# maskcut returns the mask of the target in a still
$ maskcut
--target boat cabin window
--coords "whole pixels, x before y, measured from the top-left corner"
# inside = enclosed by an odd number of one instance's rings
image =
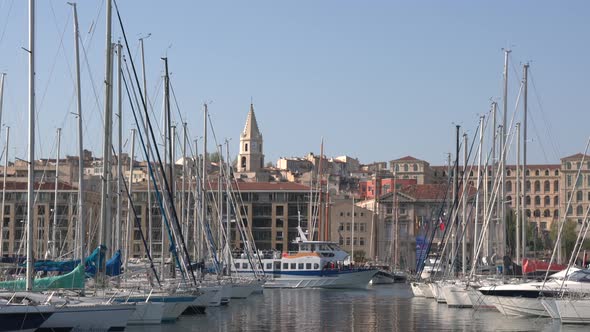
[[[319,269],[319,264],[318,263],[314,263],[314,269],[317,270]]]
[[[317,250],[316,245],[317,244],[312,244],[311,246],[311,250],[312,252]]]
[[[304,263],[300,263],[299,262],[298,267],[299,270],[303,270],[304,268]]]
[[[266,268],[267,270],[271,270],[272,268],[272,263],[266,263]]]
[[[281,268],[281,263],[279,262],[274,262],[274,269],[276,270],[280,270]]]
[[[291,269],[294,270],[296,269],[296,265],[298,264],[294,263],[291,263],[290,266]]]
[[[573,281],[583,282],[586,283],[590,283],[590,270],[579,270],[577,271],[572,273],[568,278],[568,280]]]
[[[283,269],[285,270],[289,269],[289,263],[283,263]]]
[[[246,263],[242,263],[242,269],[247,269],[248,268],[248,264]]]
[[[300,250],[303,251],[309,251],[310,249],[310,248],[309,244],[301,244],[300,246]]]
[[[235,268],[238,269],[240,268],[240,263],[235,263]]]
[[[310,263],[306,263],[306,270],[311,270],[312,264]]]

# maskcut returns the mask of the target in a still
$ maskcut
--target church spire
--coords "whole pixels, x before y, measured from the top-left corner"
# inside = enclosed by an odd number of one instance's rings
[[[256,118],[254,111],[253,104],[251,103],[249,112],[247,118],[243,133],[242,132],[242,137],[247,139],[250,138],[262,138],[262,134],[260,133]]]

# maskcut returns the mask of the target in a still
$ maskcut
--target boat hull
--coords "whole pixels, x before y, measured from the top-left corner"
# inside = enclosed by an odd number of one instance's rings
[[[469,296],[468,291],[464,286],[452,285],[442,285],[442,292],[444,296],[449,307],[462,308],[469,308],[473,306]]]
[[[277,278],[275,275],[275,278],[266,282],[264,286],[266,288],[323,288],[346,289],[366,289],[370,281],[377,272],[377,270],[352,270],[348,271],[326,275],[314,275],[306,276],[302,275],[298,276],[288,276]]]
[[[91,305],[85,304],[78,305],[68,305],[60,307],[56,307],[55,313],[44,322],[37,331],[72,330],[90,330],[113,331],[123,331],[125,328],[130,317],[135,311],[135,304],[129,304]]]
[[[590,299],[556,299],[555,304],[562,324],[586,324],[590,323]]]
[[[422,291],[418,283],[414,282],[412,282],[411,284],[410,282],[411,289],[415,297],[425,297],[425,296]]]
[[[136,309],[129,319],[127,325],[157,325],[161,323],[164,311],[164,304],[155,302],[137,302],[136,305]]]

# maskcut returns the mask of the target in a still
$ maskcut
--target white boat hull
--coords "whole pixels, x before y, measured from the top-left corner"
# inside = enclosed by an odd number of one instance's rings
[[[541,302],[547,312],[551,318],[556,319],[560,319],[558,309],[554,298],[544,298],[540,300],[542,301]]]
[[[590,323],[590,299],[556,299],[555,304],[562,324],[586,324]]]
[[[371,279],[377,272],[377,270],[361,270],[333,275],[319,276],[299,276],[275,278],[266,282],[264,286],[266,288],[357,288],[366,289]]]
[[[202,307],[215,307],[221,305],[222,291],[223,286],[202,286],[198,288],[203,294],[196,299],[191,306]]]
[[[413,282],[411,283],[410,284],[411,288],[413,293],[415,297],[424,297],[424,295],[418,283],[414,282]]]
[[[539,298],[510,297],[508,296],[495,296],[497,301],[495,304],[496,308],[506,316],[519,316],[546,317],[550,317],[550,316],[545,309]]]
[[[462,308],[469,308],[473,306],[469,297],[468,290],[462,284],[461,286],[455,285],[442,285],[442,292],[446,301],[446,302],[449,307]]]
[[[494,297],[484,295],[476,289],[473,288],[469,288],[468,293],[473,309],[474,308],[478,310],[485,309],[497,310],[495,304],[496,302]]]
[[[49,330],[62,329],[85,330],[116,331],[120,331],[124,330],[130,317],[135,311],[135,304],[129,304],[93,305],[83,304],[77,305],[68,305],[61,307],[57,307],[55,313],[46,321],[42,324],[40,328]]]
[[[135,312],[132,314],[127,323],[129,325],[156,325],[161,324],[162,319],[164,311],[164,303],[152,302],[137,302],[136,305]]]
[[[430,284],[420,283],[418,286],[426,298],[434,298],[434,295],[430,287]]]

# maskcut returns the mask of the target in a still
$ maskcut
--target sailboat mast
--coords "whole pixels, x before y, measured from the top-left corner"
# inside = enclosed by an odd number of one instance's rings
[[[451,256],[452,258],[451,265],[453,269],[453,275],[457,270],[456,262],[457,264],[456,253],[458,242],[457,232],[458,226],[458,220],[459,216],[458,211],[459,181],[459,155],[460,151],[459,148],[460,126],[456,124],[456,143],[454,172],[454,176],[453,181],[454,181],[453,190],[453,211],[450,215],[454,217],[451,228],[452,231],[451,236],[452,241]]]
[[[202,168],[202,172],[201,176],[202,184],[201,207],[201,219],[199,224],[198,241],[199,249],[198,256],[199,260],[204,257],[203,253],[204,249],[203,236],[204,238],[204,224],[207,217],[207,165],[208,161],[207,150],[207,120],[208,106],[205,102],[204,107],[204,126]]]
[[[5,151],[4,156],[5,160],[3,174],[3,180],[2,199],[1,216],[2,216],[1,220],[4,220],[4,212],[6,192],[6,183],[7,173],[8,161],[9,141],[10,127],[6,127],[6,136]],[[4,255],[4,242],[3,239],[0,243],[0,255]],[[3,231],[3,221],[0,225],[0,234],[4,234]]]
[[[527,124],[528,102],[528,71],[529,65],[527,62],[523,67],[524,96],[523,105],[523,161],[522,184],[523,182],[522,190],[522,194],[523,200],[525,196],[526,186],[526,178],[527,156]],[[526,258],[526,243],[527,235],[526,231],[528,223],[525,212],[526,208],[526,199],[522,205],[522,258]]]
[[[478,234],[479,210],[479,201],[481,185],[482,175],[481,171],[482,155],[483,144],[484,134],[484,121],[485,117],[482,115],[480,118],[480,132],[478,152],[478,167],[477,172],[478,172],[476,193],[475,210],[474,232],[473,239],[473,251],[472,262],[476,263],[478,258],[477,252],[478,242]],[[472,265],[476,267],[478,265]],[[485,217],[485,212],[483,214]]]
[[[58,196],[59,174],[59,168],[61,137],[61,128],[57,128],[57,134],[56,132],[57,140],[57,150],[55,170],[55,179],[54,194],[53,217],[53,222],[51,236],[51,255],[54,260],[57,254],[56,231],[57,233],[57,206]]]
[[[185,203],[186,197],[186,191],[187,165],[186,161],[187,155],[186,157],[187,143],[187,124],[185,121],[183,124],[183,134],[182,157],[182,179],[181,198],[180,203],[182,232],[183,236],[188,237],[188,229],[186,221],[187,217],[186,208],[187,204]]]
[[[147,176],[147,205],[148,227],[148,246],[150,251],[153,249],[152,244],[152,208],[151,181],[152,181],[150,176]],[[144,38],[140,38],[140,40],[142,68],[143,88],[144,92],[143,94],[144,98],[143,102],[144,104],[144,109],[147,110],[148,100],[147,102],[148,95],[145,68],[144,45]],[[147,139],[146,148],[148,156],[150,155],[150,139]],[[147,133],[149,129],[148,120],[146,116],[145,123],[145,132]],[[150,157],[146,159],[151,160]],[[149,170],[149,164],[148,167]]]
[[[355,242],[354,238],[355,218],[355,204],[354,195],[352,198],[352,225],[351,244],[351,261],[354,262],[354,246]]]
[[[227,139],[225,140],[226,146],[226,170],[225,174],[226,178],[226,227],[226,244],[227,248],[226,263],[226,274],[229,276],[231,273],[231,207],[230,203],[231,183],[231,168],[229,148],[229,140]]]
[[[86,221],[84,217],[84,168],[83,132],[83,124],[81,100],[81,80],[80,73],[79,50],[79,29],[76,4],[73,2],[74,22],[75,52],[76,68],[76,90],[77,98],[76,102],[77,106],[78,146],[78,201],[78,230],[79,234],[78,245],[79,251],[77,256],[82,262],[84,260],[86,252],[85,248],[86,240]]]
[[[0,73],[0,126],[2,123],[3,105],[4,84],[4,82],[6,73]]]
[[[466,274],[466,269],[467,261],[466,263],[467,253],[467,231],[466,227],[467,223],[467,213],[466,204],[468,197],[467,190],[468,176],[467,172],[468,152],[468,137],[465,132],[463,135],[463,150],[464,154],[463,163],[463,177],[462,200],[462,231],[463,233],[461,238],[462,244],[462,273],[464,277]]]
[[[506,218],[505,214],[506,202],[505,203],[506,191],[505,185],[506,183],[505,168],[508,137],[507,132],[507,118],[508,110],[507,106],[508,82],[508,62],[510,50],[505,49],[504,74],[503,110],[503,115],[501,143],[501,163],[500,161],[501,168],[500,172],[501,180],[501,194],[499,202],[500,206],[499,213],[500,211],[500,225],[501,233],[499,238],[500,244],[498,247],[501,259],[506,253]]]
[[[516,253],[515,257],[517,263],[521,263],[521,251],[520,253],[521,242],[520,233],[521,235],[520,200],[521,200],[520,195],[520,148],[521,146],[520,123],[516,123],[517,148],[516,159],[516,186],[515,190],[516,194],[514,199],[516,200],[515,208],[516,222],[516,232],[515,237],[516,241]],[[521,232],[525,232],[524,227]]]
[[[110,222],[109,218],[110,200],[110,194],[108,191],[108,186],[110,170],[111,143],[112,109],[110,104],[111,100],[111,82],[112,56],[111,27],[112,5],[111,0],[106,0],[106,38],[105,47],[106,49],[104,90],[105,88],[104,119],[103,162],[101,182],[101,222],[99,230],[99,245],[110,245]],[[99,260],[100,264],[97,275],[99,279],[105,275],[105,266],[103,260]]]
[[[33,227],[34,183],[35,141],[35,80],[34,76],[35,70],[35,37],[34,33],[35,29],[35,0],[29,0],[29,43],[28,47],[29,59],[29,72],[28,83],[29,87],[28,104],[29,117],[28,140],[28,173],[27,194],[28,198],[27,209],[26,235],[27,240],[26,269],[26,282],[25,287],[26,291],[31,291],[33,287],[34,262],[33,253]]]
[[[124,267],[124,271],[127,272],[128,270],[128,262],[131,255],[131,246],[132,238],[131,233],[133,228],[132,225],[132,200],[128,198],[127,211],[127,219],[125,236],[126,236],[125,244]],[[133,173],[134,156],[135,138],[136,129],[131,129],[131,142],[129,162],[129,175],[128,184],[129,196],[132,197]]]

